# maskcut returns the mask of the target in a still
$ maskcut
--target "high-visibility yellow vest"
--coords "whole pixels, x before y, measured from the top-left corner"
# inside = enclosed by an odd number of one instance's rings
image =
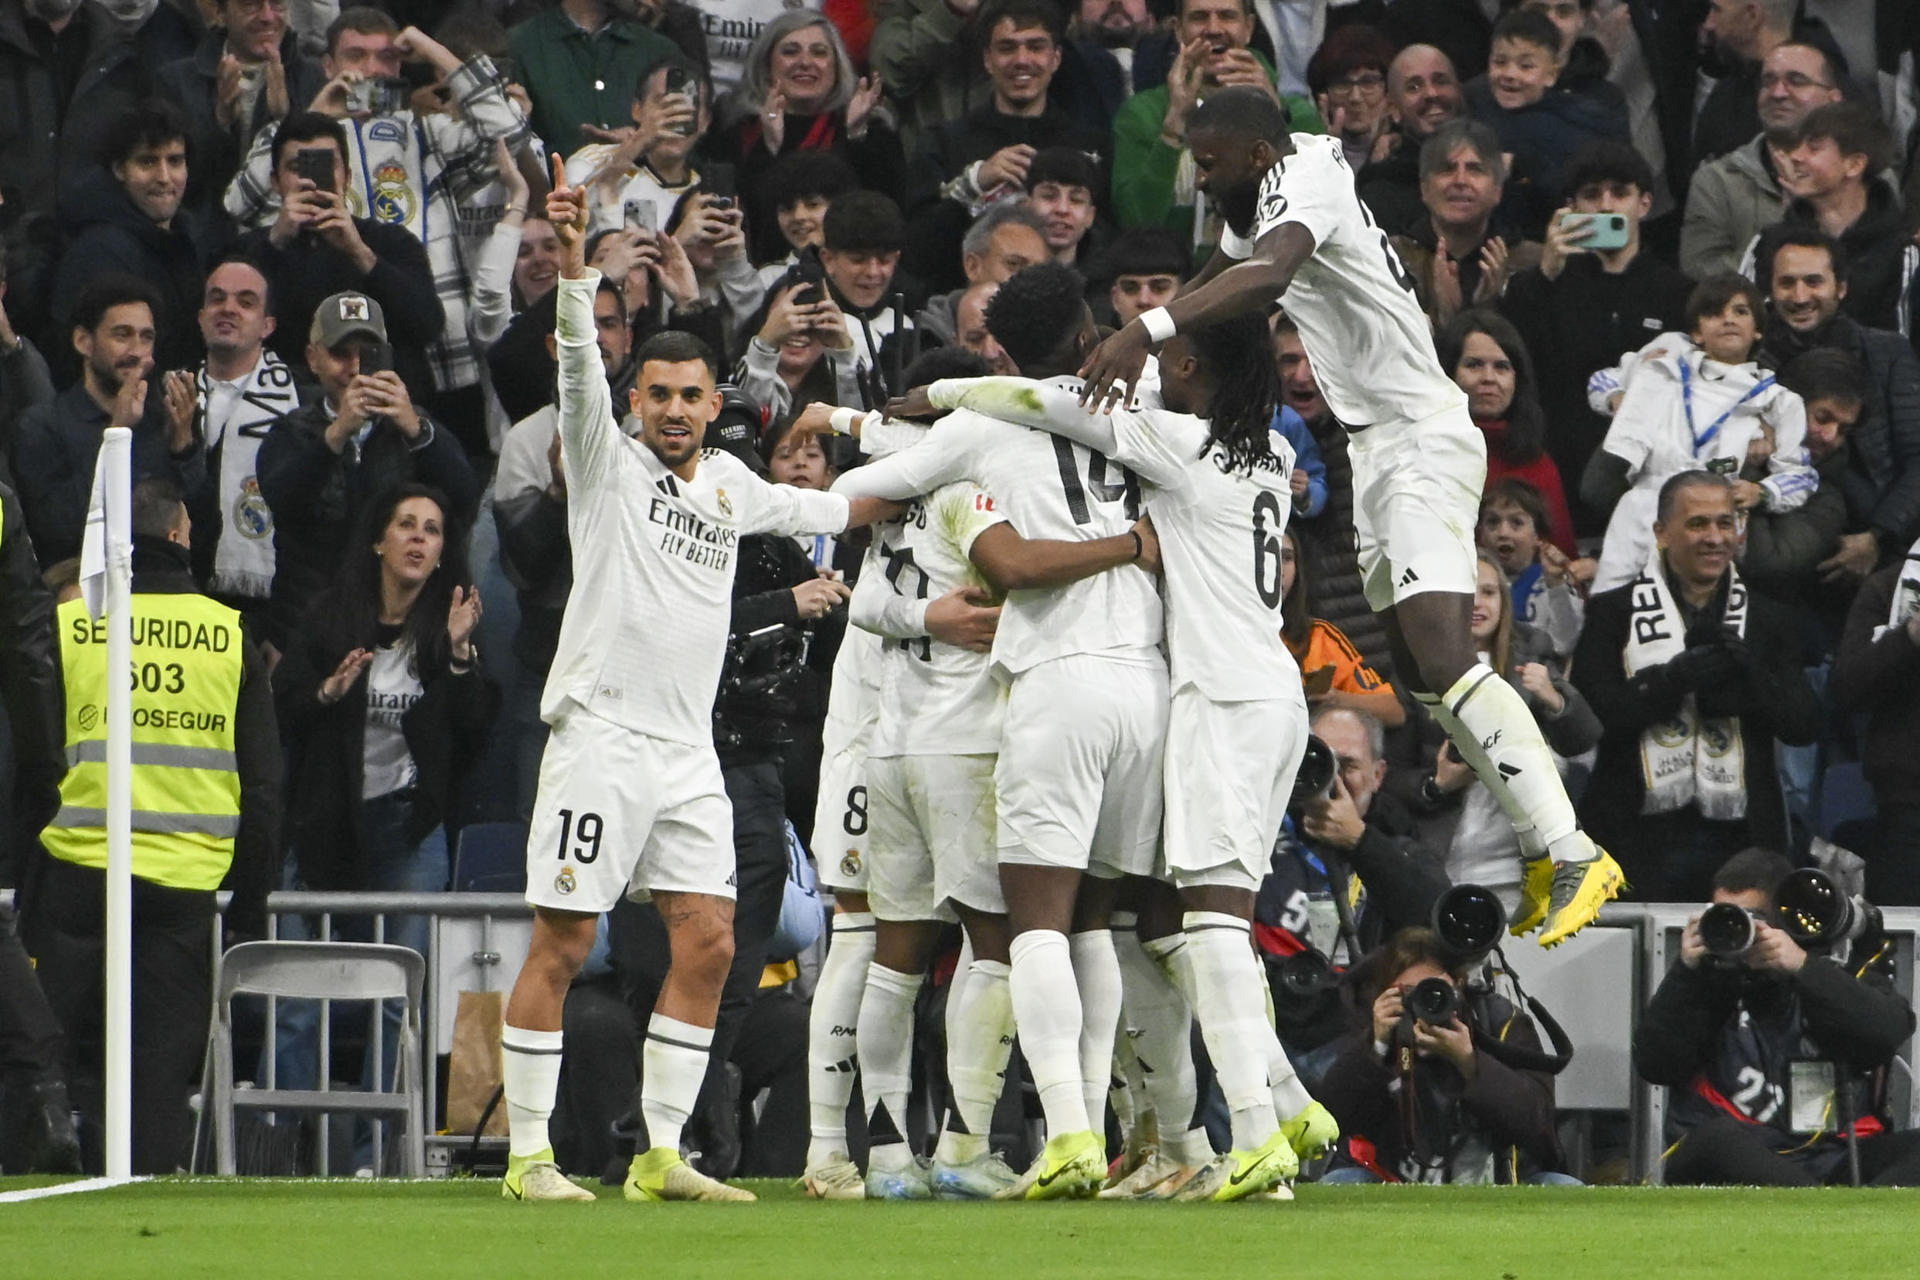
[[[235,744],[235,716],[243,666],[240,614],[199,594],[146,593],[132,596],[132,874],[163,887],[200,890],[217,889],[229,869],[240,822],[240,785]],[[61,808],[41,838],[50,855],[78,865],[105,868],[107,623],[90,618],[81,599],[60,605],[57,617],[67,709],[66,746],[69,770],[61,787]]]

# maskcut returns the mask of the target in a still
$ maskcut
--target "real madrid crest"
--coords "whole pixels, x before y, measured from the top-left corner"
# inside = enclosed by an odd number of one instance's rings
[[[576,889],[576,882],[574,870],[571,866],[564,866],[556,876],[554,882],[554,887],[557,892],[563,895],[570,895]]]
[[[404,165],[397,162],[388,162],[375,169],[371,202],[371,216],[381,223],[393,225],[407,225],[413,220],[415,213],[415,196],[408,185],[408,174]]]
[[[733,505],[724,489],[716,489],[716,495],[718,508],[722,516],[730,518],[733,514]]]
[[[272,519],[270,510],[260,492],[256,477],[248,477],[243,483],[241,492],[235,500],[232,523],[235,530],[248,539],[257,541],[272,536]]]
[[[861,860],[857,850],[849,850],[843,857],[840,864],[841,873],[848,877],[853,877],[859,874],[861,867]]]

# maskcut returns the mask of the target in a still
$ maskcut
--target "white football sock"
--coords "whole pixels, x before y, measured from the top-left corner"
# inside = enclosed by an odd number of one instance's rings
[[[987,1155],[993,1112],[1004,1089],[1004,1078],[1013,1042],[1014,1023],[1008,965],[994,961],[974,960],[959,985],[960,1008],[948,1021],[948,1077],[953,1096],[953,1114],[940,1139],[937,1156],[942,1163],[966,1164]]]
[[[524,1158],[541,1153],[551,1146],[547,1125],[555,1105],[562,1060],[562,1031],[535,1031],[504,1024],[502,1035],[502,1076],[505,1100],[508,1110],[510,1155]]]
[[[869,967],[859,1014],[857,1040],[863,1091],[868,1111],[871,1169],[902,1171],[911,1164],[913,1152],[906,1138],[906,1107],[911,1088],[911,1063],[914,1005],[924,978],[919,974],[903,974],[876,963]]]
[[[871,913],[835,913],[829,947],[820,970],[809,1015],[808,1051],[810,1138],[807,1167],[811,1169],[847,1157],[846,1116],[857,1075],[856,1032],[858,1013],[875,947],[875,919]]]
[[[1084,1097],[1090,1128],[1104,1140],[1106,1130],[1105,1103],[1111,1086],[1114,1045],[1119,1031],[1122,1000],[1122,982],[1111,933],[1106,928],[1072,933],[1069,937],[1073,973],[1082,1008],[1079,1054]]]
[[[1185,958],[1192,974],[1192,990],[1202,1034],[1231,1117],[1235,1149],[1256,1149],[1279,1129],[1267,1069],[1277,1040],[1265,1017],[1260,993],[1265,984],[1250,943],[1250,925],[1235,916],[1210,912],[1186,912],[1182,921],[1187,943]]]
[[[650,1150],[662,1147],[679,1150],[682,1130],[696,1103],[708,1066],[714,1029],[687,1024],[656,1012],[651,1016],[642,1053],[642,1079],[640,1108]]]
[[[1182,1142],[1192,1134],[1197,1103],[1197,1083],[1191,1043],[1192,1011],[1175,978],[1185,941],[1182,934],[1144,941],[1139,948],[1140,963],[1123,963],[1123,999],[1147,1098],[1159,1120],[1161,1149],[1186,1165],[1178,1150],[1193,1151],[1193,1142]],[[1207,1145],[1207,1159],[1213,1154]]]
[[[1050,930],[1032,930],[1017,935],[1010,945],[1010,995],[1019,1042],[1040,1099],[1050,1138],[1091,1129],[1081,1080],[1080,1047],[1082,1008],[1066,934]]]
[[[1583,861],[1595,856],[1594,845],[1580,834],[1577,819],[1535,718],[1518,692],[1488,666],[1476,663],[1430,709],[1467,763],[1490,789],[1529,850],[1544,845],[1556,859]]]

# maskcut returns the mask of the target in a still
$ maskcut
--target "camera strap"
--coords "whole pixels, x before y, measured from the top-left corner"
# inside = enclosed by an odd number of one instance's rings
[[[1541,1071],[1553,1076],[1563,1071],[1573,1058],[1574,1046],[1562,1027],[1541,1002],[1525,993],[1500,949],[1494,951],[1501,958],[1500,972],[1504,974],[1514,991],[1553,1047],[1553,1053],[1549,1054],[1496,1038],[1479,1026],[1476,1018],[1471,1032],[1476,1046],[1504,1064],[1518,1070]]]

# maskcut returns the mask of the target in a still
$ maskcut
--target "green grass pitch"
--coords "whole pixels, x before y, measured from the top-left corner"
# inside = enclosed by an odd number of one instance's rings
[[[598,1205],[525,1205],[501,1201],[496,1183],[463,1179],[424,1183],[181,1180],[0,1205],[0,1252],[7,1275],[52,1280],[100,1277],[381,1277],[500,1277],[803,1280],[893,1276],[985,1280],[1202,1276],[1223,1279],[1362,1277],[1554,1280],[1576,1277],[1725,1277],[1749,1280],[1914,1276],[1920,1267],[1920,1192],[1494,1188],[1302,1187],[1293,1204],[1224,1205],[812,1203],[782,1183],[755,1183],[758,1205],[637,1205],[604,1188]],[[0,1180],[0,1192],[36,1184]]]

